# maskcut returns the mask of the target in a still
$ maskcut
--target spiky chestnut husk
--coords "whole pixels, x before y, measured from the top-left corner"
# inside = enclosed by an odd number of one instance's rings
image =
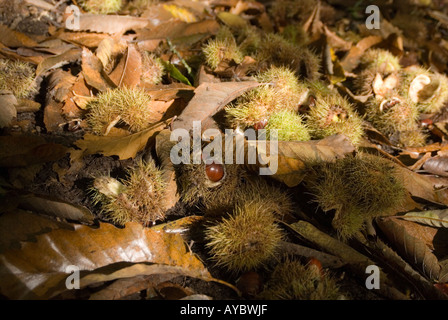
[[[162,82],[162,78],[165,72],[165,69],[160,59],[154,54],[146,51],[142,53],[142,69],[143,71],[141,76],[141,80],[146,83],[151,84],[157,84]]]
[[[254,269],[263,265],[270,259],[274,257],[279,244],[283,237],[282,231],[275,223],[274,215],[263,205],[254,201],[247,203],[237,205],[231,215],[215,225],[207,227],[205,233],[206,245],[212,258],[218,266],[225,268],[233,272],[240,272]]]
[[[382,98],[370,98],[366,106],[366,118],[374,127],[387,136],[391,136],[397,133],[419,131],[417,123],[419,115],[418,106],[410,100],[395,94],[388,97]],[[415,146],[424,144],[424,139],[420,141],[415,140],[418,136],[414,135],[413,142]],[[409,143],[409,140],[404,139],[401,143]],[[405,137],[406,133],[402,136]]]
[[[292,71],[285,67],[272,67],[258,74],[256,78],[258,81],[266,84],[244,94],[238,98],[235,104],[229,105],[226,109],[226,114],[230,127],[236,127],[247,128],[256,126],[261,121],[267,121],[272,113],[282,110],[297,110],[306,98],[308,90],[304,84],[300,83]]]
[[[385,96],[389,95],[400,86],[401,78],[399,73],[395,72],[385,76],[373,69],[368,68],[360,72],[357,77],[354,81],[355,93],[359,95],[371,95],[372,93],[379,96]]]
[[[416,124],[414,130],[396,132],[397,137],[395,139],[395,135],[391,135],[393,136],[389,138],[392,142],[396,142],[393,140],[396,140],[397,145],[404,147],[420,147],[426,145],[426,141],[428,137],[427,133],[426,135]]]
[[[256,297],[260,299],[275,300],[333,300],[345,298],[340,290],[336,280],[328,274],[321,275],[312,265],[304,265],[297,261],[289,259],[278,264],[273,271],[262,292]]]
[[[190,206],[196,205],[201,207],[207,213],[212,215],[216,214],[218,215],[231,209],[234,203],[235,196],[239,192],[239,188],[243,180],[245,174],[240,165],[234,164],[221,164],[224,170],[224,174],[221,180],[217,181],[212,181],[207,173],[207,166],[204,162],[200,164],[189,164],[178,166],[177,169],[182,201]]]
[[[281,34],[283,38],[292,43],[299,46],[305,46],[308,41],[308,36],[304,30],[301,25],[290,24],[292,25],[287,25],[283,30]]]
[[[262,40],[262,35],[259,30],[255,26],[247,25],[246,27],[241,29],[237,36],[236,40],[239,48],[243,55],[252,56],[257,52],[261,44]]]
[[[403,80],[400,89],[400,93],[405,97],[416,103],[420,111],[426,113],[437,113],[445,106],[448,101],[448,78],[444,75],[438,73],[434,73],[420,67],[413,66],[402,70],[401,75]]]
[[[386,76],[392,73],[400,71],[401,67],[399,62],[399,58],[395,56],[390,52],[386,50],[382,49],[369,49],[361,56],[360,61],[360,65],[362,69],[370,69],[381,74],[382,76]]]
[[[135,167],[128,169],[127,178],[121,181],[115,179],[108,176],[101,176],[94,179],[93,196],[94,202],[100,204],[102,209],[101,213],[102,217],[107,219],[118,225],[123,225],[128,222],[135,221],[147,226],[158,220],[163,220],[165,217],[164,207],[165,187],[162,177],[162,171],[156,167],[153,161],[145,162],[139,161]]]
[[[365,154],[359,154],[355,156],[348,156],[331,163],[319,163],[310,166],[305,181],[306,186],[315,197],[318,205],[324,211],[336,210],[332,224],[342,239],[346,239],[362,229],[365,222],[375,217],[392,214],[401,209],[406,197],[406,190],[401,180],[396,174],[395,168],[389,160],[376,156]]]
[[[315,99],[313,105],[310,106],[307,116],[307,123],[314,138],[321,139],[336,134],[342,134],[348,137],[354,145],[358,144],[363,134],[362,123],[362,119],[354,110],[352,105],[344,98],[336,92],[330,92],[325,88],[320,89],[323,85],[313,84],[312,92],[315,94]]]
[[[294,111],[287,110],[283,110],[272,114],[269,118],[265,127],[266,131],[266,139],[270,140],[270,130],[275,129],[278,131],[278,141],[307,141],[311,139],[310,133],[308,128],[304,121],[303,117],[299,115]]]
[[[91,13],[98,14],[103,14],[114,13],[120,10],[122,6],[122,0],[81,0],[80,2],[79,0],[80,5],[87,11]]]
[[[276,66],[280,67],[285,66],[289,67],[296,75],[311,80],[316,80],[319,76],[319,58],[311,51],[305,47],[301,46],[297,46],[287,40],[278,34],[269,33],[265,36],[255,57],[262,67]]]
[[[151,98],[144,90],[137,88],[128,88],[124,87],[106,91],[101,93],[94,99],[90,100],[87,106],[88,113],[87,116],[87,121],[95,134],[101,135],[106,133],[110,126],[117,122],[124,123],[131,132],[137,132],[143,130],[156,121],[157,117],[151,109],[149,105]]]
[[[29,97],[30,94],[37,92],[37,91],[34,85],[35,77],[33,68],[30,64],[18,61],[7,60],[5,59],[0,59],[0,90],[6,90],[10,91],[18,98],[24,98]]]
[[[234,37],[232,33],[228,27],[222,26],[219,31],[215,38],[209,41],[202,49],[207,65],[213,69],[216,69],[221,62],[227,60],[234,60],[237,64],[243,61],[244,56],[238,46]]]

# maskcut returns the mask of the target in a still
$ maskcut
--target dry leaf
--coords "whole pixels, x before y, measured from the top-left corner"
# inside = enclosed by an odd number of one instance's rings
[[[430,210],[419,212],[409,212],[402,216],[395,217],[403,219],[410,221],[416,222],[430,226],[441,228],[448,228],[448,210],[444,209],[445,210]]]
[[[358,42],[355,46],[352,46],[344,58],[342,59],[341,64],[344,70],[351,72],[357,67],[360,61],[360,57],[363,55],[366,50],[375,45],[379,43],[383,40],[380,36],[369,36],[364,38]]]
[[[136,17],[128,16],[110,15],[88,14],[81,14],[79,21],[79,29],[72,29],[68,28],[69,30],[78,31],[87,31],[110,34],[121,34],[127,31],[131,30],[135,30],[143,28],[147,26],[149,22],[147,19]]]
[[[61,229],[55,230],[37,237],[36,243],[24,243],[20,250],[15,249],[9,250],[0,255],[0,293],[11,299],[48,299],[65,290],[65,280],[70,274],[66,267],[73,265],[83,271],[95,271],[87,274],[83,273],[80,282],[82,287],[90,284],[129,276],[129,272],[123,269],[124,263],[151,263],[148,269],[153,269],[151,274],[169,272],[194,276],[211,280],[211,276],[201,263],[188,249],[180,235],[154,231],[143,227],[137,223],[128,223],[123,230],[108,224],[103,223],[97,228],[92,228],[88,226],[74,225],[74,231]],[[106,269],[96,270],[108,266],[116,272]]]
[[[447,177],[448,175],[448,156],[436,156],[427,160],[423,165],[423,169],[428,172],[434,174],[441,176]]]
[[[135,157],[137,153],[145,147],[149,139],[168,125],[169,121],[157,123],[146,129],[137,133],[129,135],[117,137],[111,136],[99,136],[91,134],[85,134],[84,139],[76,141],[74,144],[82,150],[71,150],[71,157],[72,161],[81,157],[92,154],[102,154],[106,156],[110,156],[117,155],[121,160]]]
[[[73,204],[46,196],[28,194],[19,197],[17,201],[19,208],[53,217],[64,219],[70,221],[75,221],[86,224],[93,224],[95,217],[87,208],[79,205]]]
[[[181,128],[189,131],[193,129],[193,121],[201,121],[202,127],[202,131],[206,130],[212,116],[227,104],[248,90],[252,89],[260,85],[260,83],[253,81],[245,81],[243,82],[206,83],[203,83],[196,88],[194,92],[195,94],[180,116],[173,122],[172,128],[173,130]]]
[[[220,27],[217,21],[213,20],[205,20],[197,22],[191,23],[187,23],[179,21],[170,21],[162,24],[156,27],[148,29],[144,29],[137,31],[137,38],[139,41],[159,39],[165,39],[167,38],[171,40],[179,38],[187,37],[198,34],[211,35],[216,34]]]
[[[3,128],[9,126],[9,125],[13,119],[17,117],[17,111],[16,107],[17,101],[16,97],[12,94],[1,94],[0,97],[0,128]]]
[[[141,78],[142,72],[142,58],[140,53],[135,45],[129,45],[126,54],[120,61],[116,68],[114,70],[109,76],[116,86],[121,87],[127,87],[131,88],[134,87],[139,86]]]
[[[94,55],[91,51],[86,48],[83,48],[82,53],[82,72],[85,80],[88,85],[100,91],[106,91],[106,90],[114,87],[114,84],[107,80],[103,75],[103,67],[102,63],[97,56]]]
[[[0,42],[7,47],[11,47],[15,48],[20,47],[33,47],[37,46],[37,42],[33,40],[24,34],[20,32],[11,29],[4,25],[0,24],[0,34],[2,35],[0,38]]]
[[[58,68],[62,66],[70,63],[74,63],[81,59],[81,54],[82,50],[78,48],[74,48],[76,49],[71,49],[59,55],[53,56],[45,59],[37,66],[36,73],[37,77],[47,71]]]
[[[62,145],[53,143],[47,143],[43,138],[36,136],[28,136],[17,135],[13,136],[0,136],[0,150],[2,150],[0,157],[0,167],[19,167],[48,162],[57,160],[63,157],[67,153],[67,148]]]
[[[433,228],[420,226],[412,222],[406,221],[391,217],[378,219],[377,223],[382,231],[385,233],[388,238],[399,251],[408,261],[419,269],[430,279],[437,280],[440,272],[440,266],[437,258],[431,251],[427,244],[432,244],[436,229]]]
[[[301,142],[295,141],[278,141],[278,167],[277,172],[271,176],[284,183],[289,187],[297,186],[303,180],[305,173],[306,163],[320,161],[334,161],[335,159],[343,157],[347,154],[352,152],[356,149],[350,142],[348,138],[342,135],[334,135],[324,139]],[[266,149],[264,150],[258,146],[257,150],[259,157],[270,153],[269,143],[266,143]]]

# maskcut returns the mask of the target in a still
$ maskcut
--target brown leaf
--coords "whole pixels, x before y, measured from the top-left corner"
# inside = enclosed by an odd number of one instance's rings
[[[436,175],[448,177],[448,156],[436,156],[426,160],[426,161],[423,165],[423,169],[428,172]]]
[[[107,34],[103,33],[79,32],[65,32],[62,29],[58,32],[54,36],[60,39],[77,45],[89,48],[94,48],[98,47],[101,42],[105,39],[111,37]]]
[[[71,221],[75,221],[87,224],[93,224],[95,217],[88,209],[82,206],[65,202],[58,199],[53,199],[52,197],[30,194],[19,196],[18,201],[19,208],[46,215]]]
[[[216,34],[220,27],[218,22],[215,20],[204,20],[199,22],[189,23],[178,21],[171,21],[163,23],[156,27],[148,29],[144,29],[137,31],[137,38],[139,41],[159,39],[165,39],[167,38],[171,40],[179,38],[186,37],[199,34],[210,35]]]
[[[12,94],[0,94],[0,128],[3,128],[9,126],[12,120],[17,117],[17,110],[15,106],[17,104],[17,100],[15,96]]]
[[[341,64],[344,70],[351,72],[357,67],[360,61],[360,57],[363,55],[366,50],[375,45],[379,43],[383,40],[380,36],[368,36],[359,41],[356,45],[351,47],[349,51],[343,59],[342,58]]]
[[[114,70],[109,76],[116,86],[121,87],[127,87],[131,88],[134,87],[139,86],[141,78],[142,72],[142,58],[140,53],[137,49],[135,45],[129,45],[125,55]]]
[[[13,136],[0,136],[0,150],[2,150],[0,157],[0,167],[18,167],[58,160],[66,154],[67,148],[62,145],[53,143],[47,143],[43,138],[36,136],[28,136],[17,135]]]
[[[0,34],[2,35],[0,38],[0,42],[6,46],[7,47],[11,47],[15,48],[20,47],[33,47],[37,46],[37,42],[33,40],[24,34],[20,32],[12,30],[6,26],[1,24],[0,25]]]
[[[82,71],[85,80],[88,85],[100,91],[106,91],[106,90],[114,87],[114,84],[109,81],[104,77],[102,73],[103,67],[102,63],[97,56],[94,55],[91,51],[86,48],[83,48],[82,53]]]
[[[134,134],[119,137],[109,136],[99,136],[91,134],[85,134],[84,138],[75,142],[75,145],[82,150],[71,150],[71,157],[72,161],[84,156],[97,153],[109,156],[117,155],[121,159],[126,159],[135,157],[137,153],[143,149],[146,145],[148,140],[165,127],[169,122],[159,122],[144,130]]]
[[[435,228],[424,226],[411,222],[391,217],[378,219],[377,222],[381,230],[385,233],[389,240],[410,263],[414,265],[424,273],[429,279],[437,280],[440,272],[440,266],[437,257],[433,254],[428,246],[429,243],[432,247],[432,242],[437,229]]]
[[[132,30],[137,30],[143,28],[147,26],[149,21],[145,19],[137,17],[128,16],[110,15],[86,14],[81,14],[79,22],[79,29],[73,30],[74,31],[87,31],[110,34],[121,34],[127,31]]]
[[[146,92],[150,95],[152,100],[169,101],[178,98],[184,98],[189,100],[193,95],[194,87],[181,83],[172,83],[168,85],[153,85],[145,84],[143,88],[144,88]]]
[[[55,101],[51,101],[45,106],[44,111],[44,121],[45,127],[48,132],[55,132],[59,130],[61,124],[65,123],[65,119],[62,116],[62,103],[58,103]]]
[[[201,263],[188,249],[180,235],[154,231],[143,227],[137,223],[127,223],[124,229],[119,229],[109,224],[101,223],[98,229],[80,225],[74,225],[74,231],[59,229],[37,237],[36,243],[24,243],[20,250],[15,249],[9,250],[0,255],[0,293],[11,299],[48,299],[67,289],[64,284],[68,275],[67,267],[73,265],[84,271],[95,271],[87,274],[83,273],[80,282],[82,287],[93,283],[121,278],[129,276],[129,272],[117,263],[150,263],[147,268],[151,273],[142,272],[146,265],[140,266],[140,274],[152,274],[170,272],[194,276],[211,280],[211,276]],[[106,269],[96,270],[108,266],[116,272]],[[134,265],[128,268],[139,268],[139,266]]]
[[[37,67],[36,71],[36,75],[38,76],[47,71],[58,68],[64,65],[75,62],[81,59],[81,54],[82,50],[78,48],[74,48],[76,49],[71,49],[59,55],[54,56],[44,59]]]
[[[246,81],[242,82],[209,83],[203,83],[194,90],[195,96],[191,99],[189,103],[182,113],[173,123],[172,130],[182,128],[190,131],[193,127],[193,121],[201,121],[203,131],[207,128],[208,120],[217,112],[227,104],[248,90],[252,89],[260,85],[260,83],[253,81]]]
[[[163,175],[162,177],[166,185],[165,191],[166,195],[164,203],[166,204],[166,210],[168,210],[175,206],[178,201],[180,197],[177,186],[177,182],[175,170],[172,162],[170,158],[170,151],[175,144],[176,143],[170,140],[171,131],[169,129],[165,129],[158,134],[156,138],[156,151],[159,162],[163,171]]]
[[[87,101],[91,96],[90,91],[85,82],[84,77],[81,72],[72,86],[62,109],[62,112],[66,118],[77,118],[81,117],[83,113],[81,109],[85,109]]]
[[[0,252],[4,252],[7,250],[21,247],[21,242],[28,241],[36,241],[36,236],[42,234],[49,232],[56,229],[63,228],[72,229],[70,224],[62,222],[19,209],[14,209],[4,213],[0,217],[0,233],[3,235],[0,238]]]
[[[272,175],[272,177],[284,183],[289,187],[297,186],[304,179],[306,164],[307,162],[324,161],[333,161],[338,158],[344,157],[347,154],[352,152],[356,149],[344,135],[334,135],[321,140],[315,140],[303,142],[293,141],[278,141],[278,167],[277,172]],[[265,151],[260,146],[257,150],[259,157],[270,153],[270,144],[267,142]]]

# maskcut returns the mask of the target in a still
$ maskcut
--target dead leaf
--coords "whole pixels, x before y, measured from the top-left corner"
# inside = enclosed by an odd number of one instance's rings
[[[73,229],[70,224],[52,219],[22,210],[18,209],[14,209],[3,213],[0,217],[0,233],[3,235],[0,238],[0,252],[4,252],[10,249],[21,247],[21,243],[27,241],[36,241],[36,236],[38,235],[47,233],[53,230],[62,228]]]
[[[353,152],[355,148],[350,142],[348,138],[342,135],[334,135],[324,139],[301,142],[297,141],[278,141],[278,171],[271,176],[275,179],[281,181],[289,187],[297,186],[303,179],[305,175],[306,164],[310,162],[323,161],[333,161],[344,156],[349,153]],[[266,147],[263,151],[259,144],[257,150],[259,158],[271,153],[270,152],[269,143],[266,143]]]
[[[191,23],[187,23],[179,21],[170,21],[162,24],[154,28],[144,29],[137,31],[137,38],[139,41],[159,39],[167,39],[173,40],[179,38],[187,37],[198,34],[211,35],[216,34],[220,27],[217,21],[213,20],[205,20],[197,22]]]
[[[246,81],[242,82],[207,83],[203,83],[196,88],[194,92],[195,94],[180,116],[173,122],[172,130],[181,128],[190,131],[193,129],[193,121],[201,121],[202,131],[208,128],[207,127],[208,123],[213,115],[227,104],[248,90],[252,89],[260,85],[260,83],[253,81]]]
[[[140,268],[140,275],[170,272],[211,280],[211,276],[198,259],[188,249],[180,235],[154,231],[143,227],[137,223],[127,223],[124,229],[119,229],[109,224],[101,223],[99,228],[92,228],[88,226],[74,225],[74,231],[59,229],[36,237],[36,243],[24,243],[20,250],[15,249],[9,250],[0,255],[0,290],[3,295],[11,299],[48,299],[67,289],[65,285],[66,278],[71,274],[66,267],[74,265],[82,271],[88,271],[81,274],[80,283],[82,287],[94,283],[130,276],[130,271],[123,267],[132,263],[151,263],[151,265],[132,265],[127,268]]]
[[[12,120],[17,117],[17,110],[15,106],[17,105],[17,100],[15,96],[11,93],[12,94],[1,94],[0,97],[0,128],[3,128],[9,126]]]
[[[409,212],[401,216],[395,217],[398,218],[410,221],[416,222],[430,226],[441,228],[448,228],[448,209],[442,210],[429,210],[418,212]]]
[[[79,32],[64,32],[63,29],[60,29],[59,32],[54,35],[53,36],[65,41],[81,46],[89,48],[97,48],[101,42],[105,39],[111,37],[107,34],[103,33]]]
[[[423,169],[428,172],[434,174],[441,176],[448,177],[448,156],[436,156],[426,160],[426,161],[423,165]]]
[[[138,152],[142,150],[146,145],[149,139],[168,125],[169,121],[160,122],[153,125],[147,129],[134,134],[119,137],[111,136],[99,136],[91,134],[85,134],[83,139],[76,141],[74,144],[82,150],[71,150],[71,161],[78,159],[91,154],[102,154],[106,156],[111,156],[116,155],[121,159],[134,158]]]
[[[361,56],[363,55],[366,50],[379,43],[383,40],[380,36],[368,36],[359,41],[355,46],[352,46],[341,62],[343,69],[349,72],[353,71],[358,65],[360,61]]]
[[[88,85],[100,91],[106,91],[107,89],[114,88],[114,84],[103,76],[103,67],[102,63],[97,56],[94,55],[91,51],[86,48],[83,48],[82,53],[82,72],[85,80]]]
[[[58,68],[62,66],[70,63],[74,63],[81,59],[82,50],[78,48],[74,48],[76,49],[71,49],[59,55],[54,56],[44,59],[37,67],[36,72],[37,77],[47,71]]]
[[[125,55],[114,70],[109,76],[116,86],[121,87],[127,87],[131,88],[137,86],[139,86],[141,78],[142,72],[142,58],[140,53],[135,45],[129,45]]]
[[[406,221],[391,217],[378,219],[377,222],[380,228],[397,249],[408,261],[419,269],[430,279],[437,280],[441,269],[436,256],[431,251],[427,244],[432,245],[432,241],[437,230],[433,228],[420,226],[412,222]]]
[[[61,127],[60,125],[64,124],[66,121],[62,116],[62,103],[56,103],[58,102],[52,100],[45,106],[44,111],[44,121],[45,127],[48,132],[57,132]]]
[[[15,48],[20,47],[33,47],[37,46],[37,42],[33,40],[24,34],[20,32],[11,29],[4,25],[0,24],[0,32],[1,36],[0,41],[3,44],[7,47],[11,47]]]
[[[132,30],[137,30],[143,28],[147,26],[149,22],[147,19],[136,17],[128,16],[110,15],[88,14],[81,14],[79,22],[79,29],[67,29],[74,31],[87,31],[110,34],[122,34],[127,31]]]
[[[56,199],[46,196],[31,194],[23,195],[18,198],[18,204],[19,208],[46,215],[52,217],[64,219],[70,221],[75,221],[89,225],[93,224],[95,218],[93,214],[85,207]]]
[[[145,84],[144,87],[146,93],[150,95],[152,100],[169,101],[178,98],[184,98],[190,100],[193,95],[194,87],[181,83],[172,83],[168,85],[153,85]]]
[[[28,136],[17,135],[13,136],[0,136],[0,150],[2,150],[0,154],[0,167],[19,167],[48,162],[57,160],[63,157],[67,153],[67,148],[62,145],[53,143],[47,143],[43,138],[36,136]]]

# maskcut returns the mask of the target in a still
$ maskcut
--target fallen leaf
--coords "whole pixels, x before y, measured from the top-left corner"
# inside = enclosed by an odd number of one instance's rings
[[[163,63],[164,68],[172,78],[173,78],[180,81],[182,83],[191,86],[191,84],[187,77],[184,76],[175,65],[170,62],[167,62],[162,60],[162,65]]]
[[[448,209],[442,210],[428,210],[420,212],[409,212],[401,216],[395,217],[398,218],[410,221],[416,222],[430,226],[441,228],[448,228]]]
[[[147,26],[149,22],[147,19],[136,17],[128,16],[110,15],[88,14],[82,14],[79,18],[79,29],[75,29],[67,28],[67,29],[75,31],[87,31],[110,34],[121,34],[127,31],[131,30],[135,30],[143,28]]]
[[[379,43],[383,40],[380,36],[368,36],[359,41],[355,46],[352,46],[341,62],[343,69],[350,72],[354,70],[358,66],[361,57],[367,49]]]
[[[109,76],[116,86],[121,87],[127,87],[131,88],[134,87],[139,86],[141,78],[142,72],[142,58],[140,53],[135,45],[129,45],[127,49],[126,53],[122,58],[116,68],[112,72]]]
[[[35,136],[16,135],[18,136],[0,136],[0,167],[21,167],[58,160],[64,156],[68,149],[62,145],[53,143],[47,143],[42,137]]]
[[[153,28],[148,28],[136,31],[138,41],[160,39],[167,39],[173,40],[179,38],[188,37],[193,35],[200,34],[212,35],[217,33],[220,27],[217,21],[213,20],[205,20],[197,22],[191,23],[187,23],[179,21],[170,21]]]
[[[93,214],[85,207],[56,199],[46,196],[30,194],[20,196],[17,200],[19,208],[57,218],[64,219],[70,221],[74,221],[86,224],[93,224],[95,218]]]
[[[195,94],[180,116],[173,122],[172,128],[173,130],[181,128],[190,131],[193,129],[193,121],[201,121],[203,132],[207,127],[207,120],[227,104],[248,90],[252,89],[260,85],[260,83],[253,81],[245,81],[241,82],[208,83],[203,83],[196,88],[194,92]]]
[[[310,162],[323,161],[332,161],[341,158],[355,150],[354,146],[350,142],[348,138],[342,135],[334,135],[324,139],[301,142],[297,141],[278,141],[278,169],[271,177],[284,183],[289,187],[297,186],[303,179],[305,175],[306,164]],[[257,150],[259,158],[271,153],[270,152],[270,144],[267,142],[265,146],[259,144]]]
[[[12,94],[1,94],[0,97],[0,128],[3,128],[9,126],[12,120],[17,117],[17,111],[16,107],[17,101],[16,97]]]
[[[114,84],[106,79],[103,75],[103,67],[102,63],[99,58],[86,48],[83,48],[82,53],[82,72],[85,80],[88,85],[100,91],[106,91],[107,89],[114,88]]]
[[[91,154],[102,154],[105,156],[111,156],[115,155],[122,159],[134,158],[138,152],[142,150],[146,145],[149,139],[168,125],[169,121],[166,121],[157,123],[146,129],[137,133],[119,137],[111,136],[99,136],[91,134],[85,134],[83,139],[76,141],[75,145],[82,150],[71,150],[71,161],[78,159]]]
[[[11,47],[15,48],[20,47],[33,47],[37,46],[37,42],[33,40],[24,34],[20,32],[11,29],[4,25],[0,24],[0,32],[2,36],[0,39],[0,42],[7,47]]]
[[[35,243],[24,243],[21,249],[8,250],[0,255],[0,290],[1,294],[11,299],[48,299],[67,289],[65,285],[66,278],[71,274],[66,267],[75,266],[82,271],[95,271],[81,274],[80,283],[82,287],[93,283],[125,277],[129,277],[129,270],[125,271],[123,263],[151,263],[151,265],[141,265],[139,270],[141,275],[148,274],[148,268],[152,274],[170,272],[203,278],[211,281],[211,276],[198,259],[188,249],[180,235],[154,231],[137,223],[128,223],[122,230],[109,224],[101,223],[98,228],[80,225],[75,225],[73,231],[60,229],[38,236]],[[132,264],[130,268],[140,267]],[[108,270],[107,266],[115,272]]]
[[[47,71],[58,68],[64,65],[75,62],[81,59],[82,50],[78,48],[74,48],[76,49],[71,49],[59,55],[54,56],[44,59],[37,67],[36,72],[37,77]]]
[[[426,160],[426,161],[423,165],[423,169],[428,172],[434,174],[441,176],[448,177],[448,156],[436,156]]]
[[[54,220],[44,216],[18,209],[4,211],[0,217],[0,233],[3,235],[0,238],[0,252],[4,252],[10,249],[21,247],[21,243],[27,241],[36,241],[36,236],[47,233],[53,230],[62,228],[73,229],[71,225],[67,223]]]
[[[441,269],[437,257],[433,254],[428,246],[428,244],[432,245],[432,241],[437,230],[433,228],[420,226],[412,222],[406,221],[391,217],[377,219],[377,223],[381,230],[385,233],[387,237],[408,262],[414,265],[426,275],[430,279],[437,280]]]

